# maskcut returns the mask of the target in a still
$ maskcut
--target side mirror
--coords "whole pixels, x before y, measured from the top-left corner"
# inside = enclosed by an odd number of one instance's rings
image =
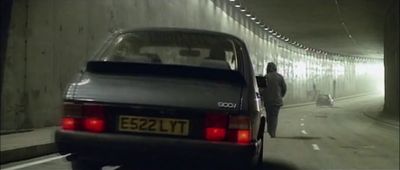
[[[266,77],[262,76],[256,76],[256,78],[257,84],[259,88],[265,88],[267,86],[266,83]]]

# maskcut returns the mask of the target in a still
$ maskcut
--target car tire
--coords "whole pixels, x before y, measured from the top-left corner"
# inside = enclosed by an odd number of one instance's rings
[[[104,166],[98,163],[88,161],[78,160],[73,160],[75,161],[71,161],[72,170],[102,170],[100,169]]]
[[[262,165],[263,161],[263,155],[264,141],[264,134],[261,138],[261,146],[260,153],[259,153],[256,167],[258,167]]]

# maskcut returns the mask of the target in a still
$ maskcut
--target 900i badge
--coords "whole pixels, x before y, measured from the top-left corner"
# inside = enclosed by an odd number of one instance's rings
[[[222,102],[218,102],[217,105],[218,103],[218,107],[227,108],[236,108],[237,103],[236,105],[236,103]]]

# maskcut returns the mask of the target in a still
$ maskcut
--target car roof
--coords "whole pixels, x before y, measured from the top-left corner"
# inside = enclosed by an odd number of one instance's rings
[[[146,31],[153,32],[151,31],[158,32],[175,32],[190,33],[207,34],[207,35],[222,36],[227,37],[238,40],[239,41],[244,44],[245,44],[243,40],[238,37],[235,36],[227,33],[219,32],[208,30],[196,29],[182,28],[164,27],[148,27],[144,28],[140,28],[124,30],[117,30],[115,33],[118,35],[127,33],[131,33],[139,31]]]

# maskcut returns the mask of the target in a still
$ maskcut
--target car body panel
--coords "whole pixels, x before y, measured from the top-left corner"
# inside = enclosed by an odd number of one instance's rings
[[[224,82],[208,81],[193,79],[186,79],[159,77],[139,76],[101,75],[103,74],[84,73],[81,78],[80,82],[74,84],[75,87],[73,99],[83,101],[92,101],[114,103],[131,103],[137,105],[163,106],[183,108],[183,107],[190,108],[217,110],[227,110],[227,108],[219,107],[217,102],[224,102],[235,103],[239,107],[241,86],[229,84]]]
[[[94,134],[83,132],[72,133],[68,131],[58,130],[55,135],[56,141],[69,141],[61,144],[59,148],[62,154],[68,154],[64,151],[70,151],[74,153],[79,152],[84,152],[82,159],[86,159],[91,160],[95,159],[102,162],[109,162],[112,164],[118,164],[126,162],[133,158],[136,160],[151,160],[153,161],[161,159],[167,160],[176,158],[180,159],[189,158],[199,161],[216,161],[220,163],[223,162],[230,164],[230,165],[245,164],[249,165],[256,160],[255,153],[260,152],[259,148],[261,140],[250,144],[244,144],[240,145],[224,142],[211,142],[199,140],[185,140],[173,138],[166,138],[154,136],[135,136],[124,134],[120,134],[116,135],[112,134]],[[212,154],[209,153],[213,150]]]

